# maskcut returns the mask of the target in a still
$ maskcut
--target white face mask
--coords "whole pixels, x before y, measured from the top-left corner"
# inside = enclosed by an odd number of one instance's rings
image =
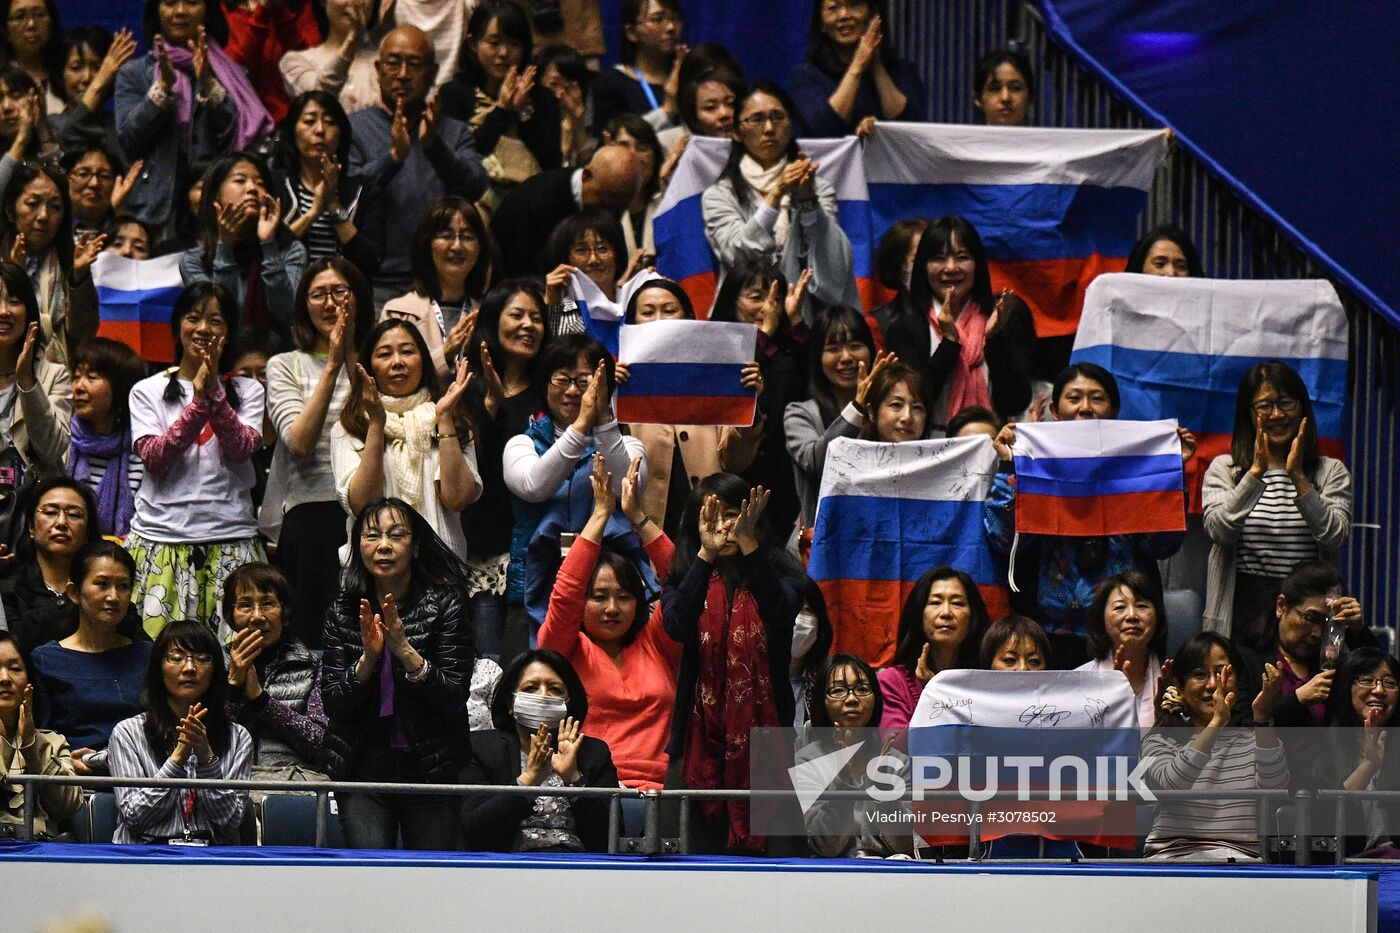
[[[515,692],[513,703],[513,718],[522,726],[532,731],[537,730],[541,724],[554,731],[567,714],[567,703],[564,699],[536,694]]]
[[[813,647],[817,639],[817,617],[812,613],[804,611],[799,613],[795,618],[794,623],[791,654],[794,659],[804,657]]]

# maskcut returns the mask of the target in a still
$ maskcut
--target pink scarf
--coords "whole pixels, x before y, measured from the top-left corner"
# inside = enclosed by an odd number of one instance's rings
[[[236,110],[233,144],[234,151],[246,149],[257,140],[270,134],[273,128],[273,121],[239,65],[229,58],[220,45],[210,39],[207,45],[209,62],[214,76],[227,92]],[[176,73],[173,91],[176,97],[176,114],[183,133],[188,137],[194,106],[192,53],[186,49],[167,44],[166,51]],[[150,53],[152,62],[158,68],[154,53]]]
[[[965,407],[978,406],[991,409],[991,401],[986,376],[983,370],[987,323],[987,317],[976,303],[968,302],[955,324],[959,339],[959,361],[951,373],[947,387],[947,404],[944,420],[950,419]],[[929,308],[928,318],[933,328],[937,328],[938,309],[935,304]]]

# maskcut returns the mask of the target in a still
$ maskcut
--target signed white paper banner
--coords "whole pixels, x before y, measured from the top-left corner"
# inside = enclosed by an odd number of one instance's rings
[[[1137,729],[1137,700],[1126,677],[1117,671],[1009,671],[947,670],[939,673],[926,685],[909,724],[910,728],[962,725],[1007,728],[1110,729]]]

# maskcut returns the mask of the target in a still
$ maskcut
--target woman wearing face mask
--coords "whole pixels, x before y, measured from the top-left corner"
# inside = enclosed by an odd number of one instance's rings
[[[234,636],[229,646],[228,680],[230,716],[248,730],[253,742],[252,768],[254,779],[282,780],[322,780],[324,745],[328,719],[321,698],[321,663],[293,632],[291,619],[292,589],[286,578],[272,566],[255,562],[236,569],[225,582],[222,604],[224,619]]]
[[[50,84],[51,92],[64,102],[60,110],[50,109],[48,121],[57,142],[65,151],[99,144],[114,153],[119,150],[114,117],[106,105],[112,93],[117,75],[121,67],[135,55],[137,42],[130,30],[121,29],[115,35],[98,25],[84,24],[68,31],[64,37],[62,54],[63,60],[62,80]]]
[[[382,317],[407,321],[416,327],[426,343],[440,378],[448,382],[475,330],[478,310],[499,264],[494,240],[477,208],[462,197],[444,196],[433,203],[420,220],[410,248],[410,261],[415,283],[412,291],[385,303]]]
[[[618,503],[601,454],[594,454],[592,478],[594,509],[561,566],[550,599],[548,614],[538,636],[540,647],[558,651],[573,664],[587,690],[593,714],[591,731],[610,748],[622,783],[628,787],[657,788],[663,786],[667,765],[666,751],[681,648],[665,633],[659,608],[650,612],[649,595],[641,573],[626,557],[602,549],[603,533]],[[646,512],[638,486],[637,462],[622,485],[621,511],[637,532],[659,577],[669,573],[674,550],[670,540]]]
[[[320,91],[335,95],[346,113],[378,105],[381,99],[378,77],[374,64],[377,57],[377,42],[374,35],[379,31],[380,5],[370,0],[327,0],[325,8],[328,29],[323,43],[302,50],[290,51],[282,56],[279,65],[288,93],[294,96],[311,91]]]
[[[97,298],[90,267],[104,245],[101,235],[89,230],[74,239],[66,179],[40,164],[20,164],[4,187],[3,199],[4,234],[0,241],[0,252],[25,269],[36,297],[47,357],[55,363],[66,364],[77,346],[97,333]]]
[[[176,204],[190,184],[199,161],[247,149],[272,131],[274,123],[242,70],[222,48],[229,32],[220,4],[211,0],[144,0],[143,25],[147,54],[127,62],[118,72],[115,99],[116,126],[121,150],[130,160],[142,159],[146,164],[126,207],[142,220],[162,229],[174,218]]]
[[[1024,671],[1043,671],[1048,669],[1052,655],[1048,637],[1040,624],[1025,616],[1014,613],[1000,619],[988,626],[981,640],[980,653],[981,668],[989,670]]]
[[[978,122],[991,126],[1021,127],[1030,125],[1030,106],[1035,94],[1034,73],[1027,58],[1021,53],[1008,49],[1000,49],[986,54],[975,65],[972,85],[974,90],[973,101]]]
[[[552,91],[536,81],[536,68],[532,63],[534,42],[527,12],[510,0],[486,0],[475,7],[467,24],[467,34],[459,60],[457,75],[442,87],[442,113],[466,123],[472,130],[472,145],[484,160],[495,189],[494,197],[545,169],[558,168],[562,163],[560,107]]]
[[[340,564],[338,551],[344,544],[344,511],[337,497],[329,437],[350,395],[351,385],[348,369],[354,359],[355,336],[372,311],[372,296],[369,285],[347,258],[335,257],[311,263],[299,286],[291,325],[297,350],[273,356],[267,364],[268,411],[278,439],[267,486],[273,491],[264,501],[260,527],[277,531],[268,537],[278,545],[277,563],[297,595],[298,614],[314,624],[303,636],[310,646],[320,648],[320,621],[335,595]]]
[[[544,295],[537,279],[511,279],[492,289],[483,299],[473,341],[466,349],[476,378],[475,390],[467,395],[468,410],[478,430],[479,464],[484,488],[498,490],[504,486],[503,457],[508,440],[526,430],[532,417],[546,406],[537,384],[538,363],[548,340]],[[467,564],[479,588],[471,606],[479,655],[499,663],[502,658],[508,604],[512,601],[509,586],[513,519],[510,496],[483,496],[463,513],[463,527],[471,557]]]
[[[242,310],[239,326],[257,332],[274,332],[284,339],[289,331],[296,290],[307,262],[306,248],[282,221],[279,201],[269,192],[270,170],[261,157],[251,153],[234,153],[220,157],[207,171],[199,208],[199,245],[186,250],[179,265],[184,283],[216,282],[233,294]]]
[[[503,458],[504,481],[513,498],[514,519],[508,592],[519,592],[531,619],[542,624],[561,557],[561,536],[579,532],[593,509],[590,475],[593,453],[602,453],[615,490],[630,472],[632,461],[640,461],[639,480],[644,489],[648,474],[642,442],[623,435],[609,405],[614,385],[614,363],[604,347],[585,335],[574,335],[554,340],[541,355],[534,375],[538,393],[545,398],[545,413],[531,420],[526,431],[507,442]],[[635,533],[623,518],[615,514],[605,529],[604,540],[609,547],[628,556],[639,568],[647,565],[647,557]]]
[[[231,361],[224,349],[238,327],[232,295],[215,283],[188,286],[176,301],[170,320],[177,348],[177,365],[135,384],[130,396],[133,444],[145,467],[126,544],[136,560],[135,598],[148,631],[154,634],[173,619],[197,620],[213,628],[218,625],[218,596],[224,579],[236,566],[264,559],[251,497],[255,476],[252,458],[262,444],[264,390],[254,379],[219,376]]]
[[[887,334],[887,347],[911,366],[917,366],[924,378],[932,425],[942,426],[966,406],[989,407],[1005,418],[1018,417],[1032,401],[1031,378],[1034,332],[1028,307],[1008,292],[993,296],[985,251],[976,229],[963,217],[949,216],[930,221],[918,241],[908,298],[917,315],[907,315],[892,325]]]
[[[1236,698],[1240,660],[1231,642],[1210,632],[1194,636],[1177,653],[1170,665],[1170,686],[1161,699],[1155,729],[1142,741],[1143,783],[1152,790],[1280,789],[1289,785],[1288,764],[1268,712],[1278,693],[1279,670],[1270,665],[1264,673],[1262,687],[1252,704],[1254,729],[1228,728]],[[1258,859],[1261,853],[1257,809],[1264,801],[1212,799],[1162,802],[1156,806],[1151,830],[1143,852],[1148,859]]]
[[[32,645],[31,677],[35,687],[38,722],[65,735],[73,749],[74,770],[81,774],[106,772],[106,748],[116,723],[141,712],[140,695],[152,645],[131,605],[135,564],[125,549],[109,541],[98,541],[83,548],[74,559],[66,613],[43,626],[31,618],[13,631],[23,648]]]
[[[313,90],[299,95],[289,105],[287,115],[280,126],[272,158],[274,170],[270,188],[276,192],[289,230],[305,247],[309,261],[342,254],[371,280],[378,268],[384,245],[384,219],[379,188],[351,174],[347,166],[353,133],[347,114],[336,97],[324,91]]]
[[[1294,370],[1277,360],[1254,365],[1240,382],[1231,452],[1213,459],[1201,487],[1205,527],[1212,541],[1207,582],[1206,629],[1227,634],[1256,620],[1274,603],[1280,580],[1300,562],[1320,559],[1335,563],[1351,529],[1352,478],[1345,464],[1317,452],[1316,418],[1305,383]]]
[[[776,427],[783,423],[789,405],[806,401],[809,394],[806,345],[811,333],[802,316],[802,301],[812,274],[806,269],[792,286],[767,262],[754,262],[740,267],[719,290],[709,317],[710,321],[751,323],[758,328],[757,359],[765,391],[757,399],[758,410],[766,427],[751,465],[738,473],[753,485],[760,485],[772,492],[768,512],[769,528],[781,539],[788,537],[800,510],[792,458],[788,453],[786,434]]]
[[[788,82],[797,103],[804,135],[818,137],[838,137],[850,134],[863,121],[869,119],[914,121],[925,119],[924,89],[915,69],[899,59],[884,35],[885,4],[879,0],[815,0],[805,60],[790,74]]]
[[[1317,781],[1313,786],[1351,790],[1400,790],[1400,752],[1395,749],[1396,710],[1400,705],[1400,665],[1394,657],[1376,648],[1361,648],[1348,654],[1336,671],[1336,684],[1328,703],[1329,742],[1315,760]],[[1397,851],[1396,833],[1400,831],[1400,816],[1394,803],[1386,801],[1348,802],[1340,831],[1346,834],[1342,855],[1394,859]]]
[[[129,531],[136,499],[145,467],[133,448],[129,399],[131,389],[146,376],[147,365],[131,348],[114,340],[98,337],[80,344],[72,360],[72,418],[70,422],[71,442],[67,459],[69,475],[89,486],[98,504],[91,521],[103,534],[124,538]]]
[[[884,698],[883,716],[879,726],[888,729],[903,729],[907,727],[925,685],[938,671],[954,669],[976,669],[983,633],[988,625],[988,615],[980,592],[967,573],[941,564],[925,572],[914,585],[900,612],[897,639],[890,664],[879,671],[879,682]]]
[[[471,755],[467,746],[466,707],[474,663],[472,632],[467,607],[465,568],[419,513],[400,499],[376,499],[358,513],[350,534],[355,551],[344,573],[342,591],[326,620],[321,686],[333,736],[347,747],[342,761],[328,760],[328,770],[337,780],[450,784]],[[339,794],[341,825],[350,848],[395,848],[401,832],[405,848],[447,850],[457,845],[457,800],[446,796]]]
[[[1017,547],[1016,564],[1020,593],[1013,593],[1013,605],[1022,613],[1033,613],[1041,620],[1050,636],[1057,666],[1076,667],[1087,657],[1084,636],[1088,610],[1105,578],[1134,569],[1146,576],[1154,590],[1160,591],[1158,561],[1175,554],[1185,536],[1181,531],[1086,538],[1023,534]],[[1050,404],[1055,420],[1115,419],[1119,410],[1119,390],[1112,375],[1094,364],[1078,363],[1063,370],[1053,383]],[[1015,424],[1006,424],[993,441],[1002,462],[984,507],[984,525],[990,547],[998,554],[1009,555],[1016,536],[1013,454]],[[1183,464],[1195,453],[1195,437],[1183,427],[1180,431]]]
[[[825,443],[847,431],[851,419],[842,418],[843,412],[857,411],[856,396],[863,375],[875,363],[876,353],[873,337],[862,314],[851,308],[839,308],[824,313],[817,318],[807,345],[806,363],[810,400],[790,403],[784,414],[783,423],[787,449],[792,460],[796,489],[801,508],[800,523],[809,529],[814,522]]]
[[[443,391],[421,335],[412,324],[387,318],[367,334],[352,380],[351,392],[331,435],[331,464],[339,500],[352,517],[370,502],[386,496],[402,499],[418,510],[459,559],[466,559],[467,548],[460,521],[460,511],[483,494],[470,427],[458,409],[471,380],[466,359],[458,359],[455,380]]]
[[[225,705],[227,676],[222,648],[209,628],[200,623],[180,621],[165,626],[152,648],[143,691],[144,713],[120,722],[113,731],[108,760],[112,776],[138,778],[196,778],[212,780],[247,780],[250,776],[252,741],[246,729],[228,718]],[[239,790],[117,787],[115,792],[118,815],[114,843],[237,845],[247,792]]]
[[[828,616],[824,597],[816,582],[806,577],[803,587],[803,607],[794,620],[790,668],[790,679],[795,699],[794,727],[801,727],[811,721],[813,703],[820,703],[820,693],[814,693],[817,671],[830,653],[833,631]]]
[[[818,308],[862,306],[853,275],[851,244],[839,225],[835,187],[817,174],[818,166],[798,149],[794,125],[794,105],[785,91],[768,81],[759,81],[747,88],[736,103],[737,135],[719,181],[701,196],[706,237],[721,266],[721,282],[747,262],[762,258],[775,263],[789,281],[796,281],[803,268],[813,270],[804,318],[810,321]]]
[[[702,479],[693,489],[678,532],[676,553],[662,598],[663,621],[668,634],[683,646],[669,755],[681,764],[679,778],[690,788],[748,788],[750,729],[787,724],[796,714],[788,685],[794,620],[802,606],[802,570],[763,537],[758,526],[769,495],[761,488],[750,488],[734,474],[718,473]],[[710,848],[745,853],[763,852],[767,842],[751,833],[747,802],[708,803],[702,810]]]
[[[1079,666],[1078,670],[1106,672],[1116,670],[1124,674],[1137,697],[1139,726],[1149,728],[1157,718],[1155,706],[1167,639],[1167,628],[1161,593],[1143,573],[1127,571],[1107,578],[1100,584],[1088,614],[1085,628],[1086,644],[1091,660]]]
[[[555,787],[618,787],[619,777],[606,742],[582,732],[591,701],[571,663],[559,653],[543,647],[520,654],[503,673],[491,705],[495,730],[473,733],[471,763],[461,772],[461,783]],[[607,852],[609,802],[604,798],[469,796],[463,800],[460,813],[465,849],[516,852]]]
[[[882,717],[883,700],[874,670],[860,658],[847,653],[822,659],[816,670],[811,699],[810,741],[799,738],[795,761],[800,764],[841,751],[860,741],[860,747],[826,787],[838,791],[859,791],[873,786],[866,770],[876,753],[898,760],[900,773],[908,779],[908,759],[894,748],[883,748],[867,734],[853,731],[878,728]],[[879,823],[866,815],[878,805],[856,800],[826,800],[819,798],[803,814],[810,848],[816,857],[884,858],[897,854],[912,857],[914,835],[909,829],[910,823],[898,821]],[[896,801],[884,807],[891,815],[903,810],[907,817],[907,805]]]
[[[66,738],[58,732],[37,728],[34,703],[34,689],[30,682],[29,665],[11,632],[0,630],[0,775],[23,774],[70,776],[76,774]],[[52,839],[82,803],[82,788],[75,785],[29,785],[35,792],[33,823],[34,839]],[[25,795],[22,785],[0,784],[0,837],[16,838],[22,830]]]
[[[668,535],[675,533],[691,489],[700,478],[719,472],[739,473],[751,465],[763,436],[765,423],[759,410],[752,425],[744,428],[696,425],[634,424],[628,426],[630,435],[644,444],[650,480],[642,502],[648,514],[655,515]],[[633,293],[625,311],[625,325],[641,325],[657,321],[695,319],[689,298],[679,285],[667,279],[652,279]],[[758,361],[750,361],[742,371],[741,386],[761,398],[764,387]],[[616,366],[619,383],[628,381],[627,362],[619,361]]]

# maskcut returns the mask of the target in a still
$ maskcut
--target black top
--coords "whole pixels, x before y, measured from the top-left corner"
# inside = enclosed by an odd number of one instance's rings
[[[605,68],[598,76],[594,89],[594,115],[595,131],[600,132],[614,117],[628,113],[643,115],[654,109],[653,105],[646,95],[640,82],[614,68]],[[658,107],[664,103],[665,97],[664,85],[652,84],[651,89]]]
[[[483,158],[493,153],[501,137],[514,127],[519,139],[534,156],[542,169],[558,168],[562,165],[561,116],[557,100],[552,92],[537,83],[530,92],[528,105],[529,119],[522,119],[520,113],[496,107],[478,125],[472,127],[472,145]],[[477,108],[476,85],[460,74],[440,89],[441,112],[471,126]]]
[[[513,437],[524,432],[531,417],[543,410],[544,404],[532,387],[504,400],[494,419],[487,414],[482,394],[474,392],[469,395],[469,410],[477,430],[476,446],[479,472],[484,489],[497,493],[505,488],[503,474],[503,457],[506,444]],[[470,555],[475,558],[485,558],[510,552],[514,519],[509,495],[486,494],[462,512],[462,524]]]
[[[549,270],[544,248],[549,235],[560,222],[578,211],[572,185],[574,169],[557,168],[542,172],[514,188],[505,195],[493,217],[491,226],[502,258],[503,278],[546,274]]]

